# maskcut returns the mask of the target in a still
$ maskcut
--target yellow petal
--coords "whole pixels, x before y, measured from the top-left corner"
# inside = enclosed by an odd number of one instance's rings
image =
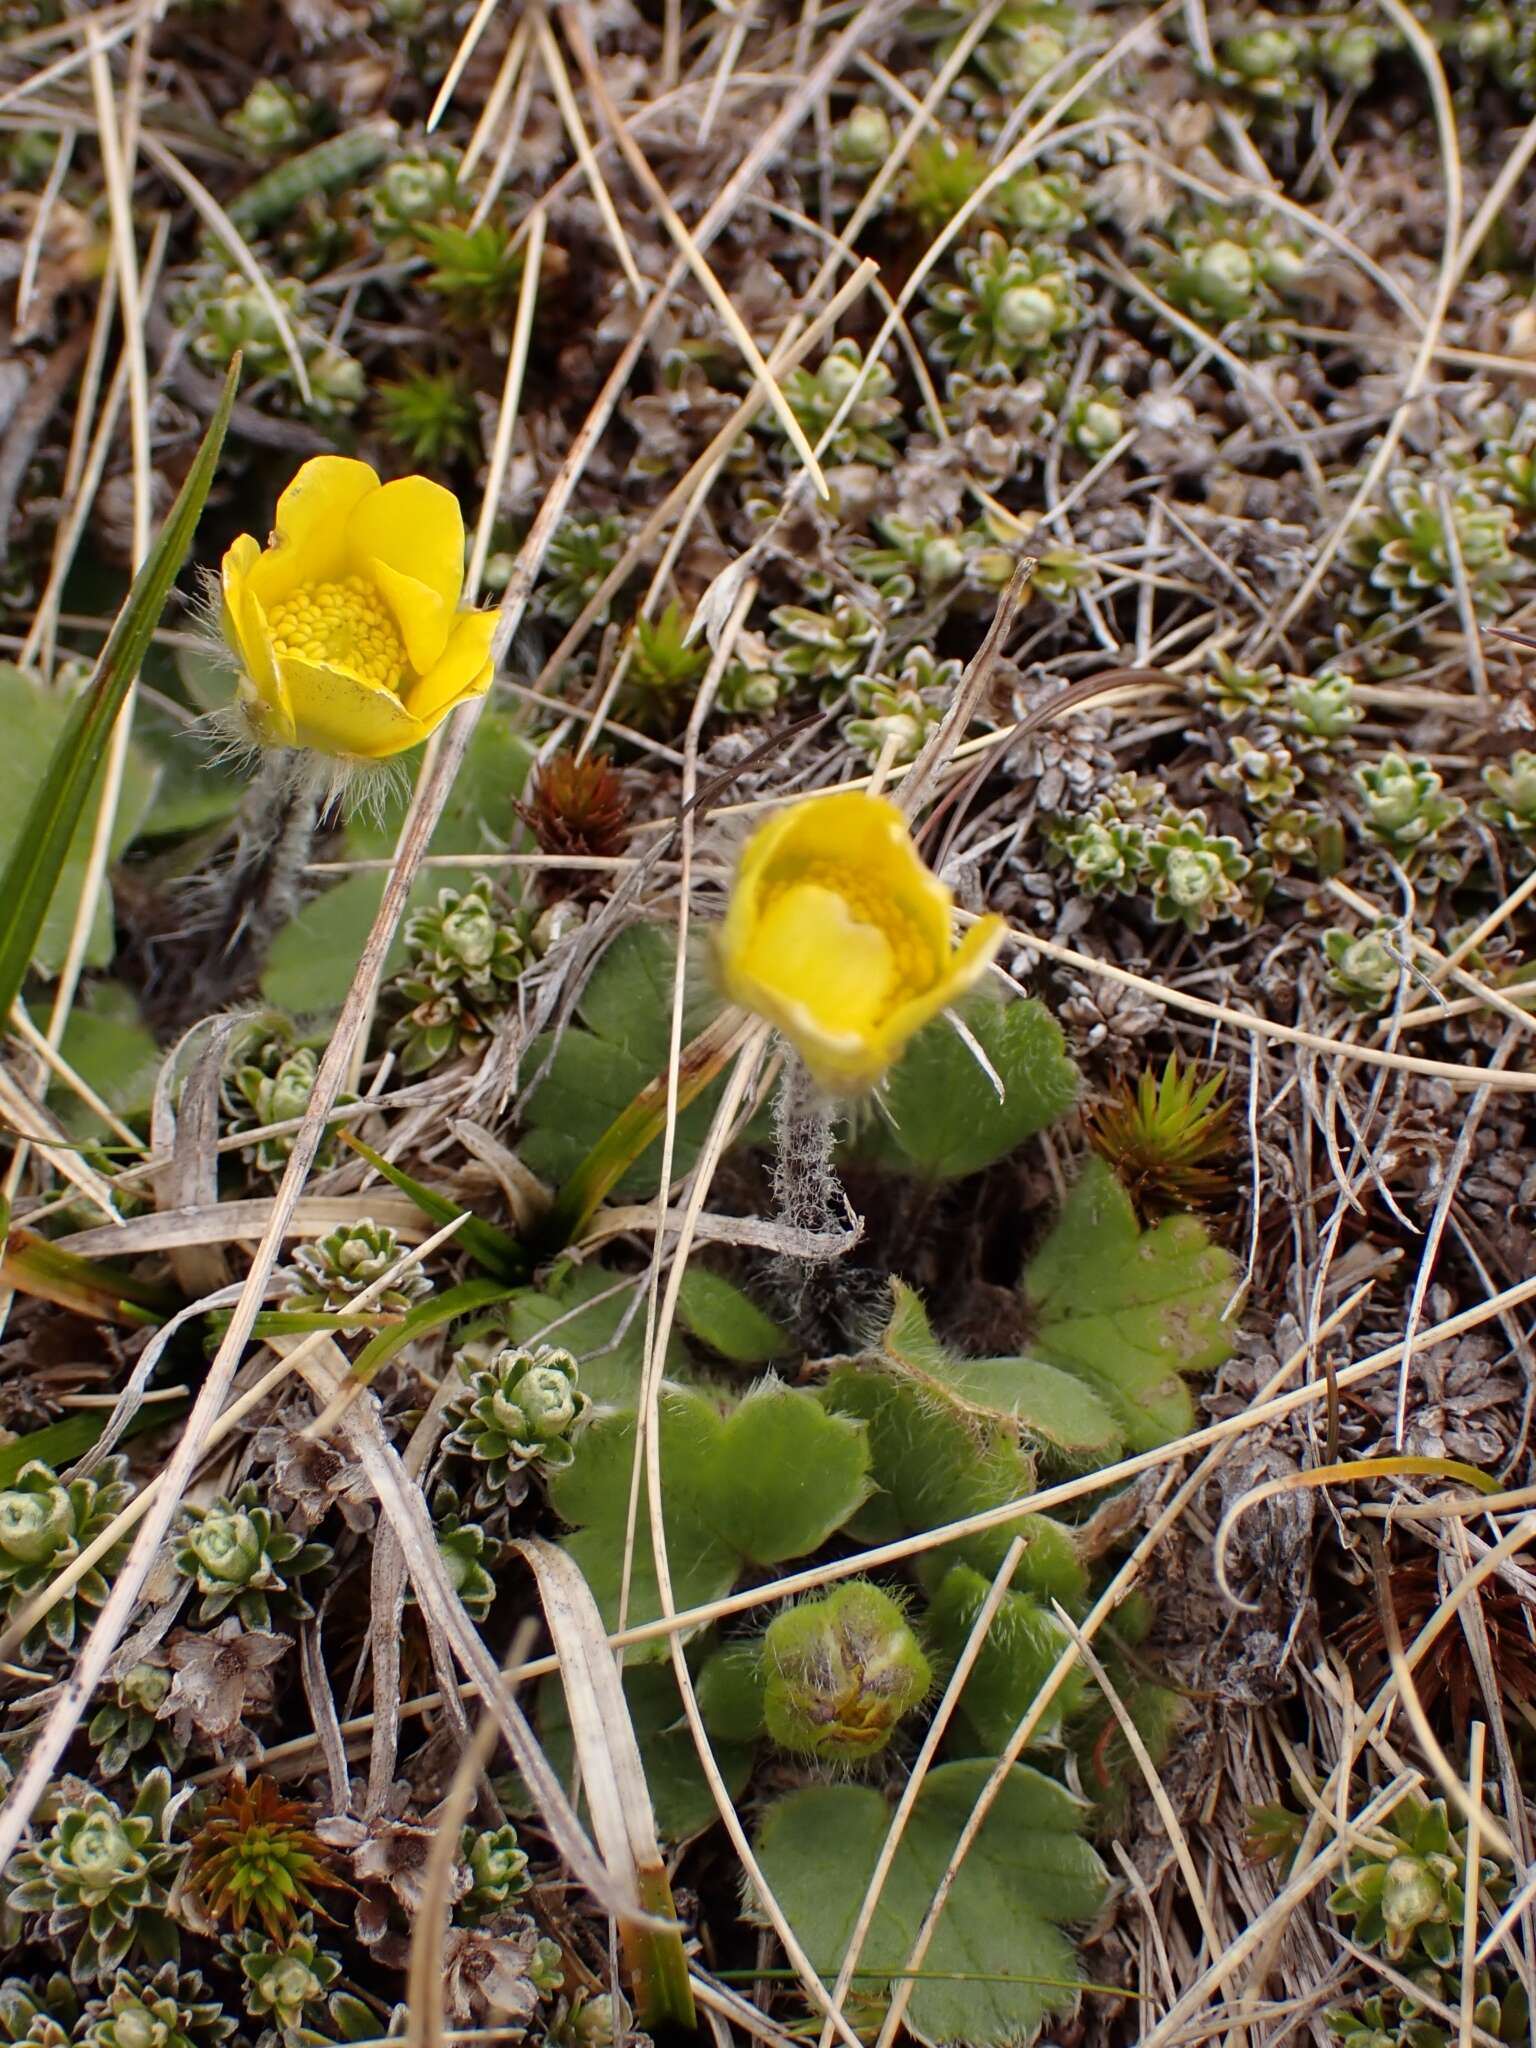
[[[428,729],[408,713],[394,693],[318,663],[283,654],[278,661],[291,705],[297,744],[322,753],[366,759],[382,759],[408,750],[426,738]]]
[[[363,572],[370,575],[389,608],[404,643],[411,666],[420,675],[426,674],[441,660],[448,642],[451,615],[441,596],[416,578],[393,568],[381,558],[372,557]]]
[[[258,543],[249,534],[241,534],[229,547],[221,562],[221,581],[223,602],[221,623],[226,641],[246,672],[256,672],[258,681],[271,675],[271,654],[264,641],[250,634],[248,620],[249,574],[260,555]]]
[[[909,1039],[921,1028],[969,992],[985,974],[1002,941],[1006,928],[1003,918],[993,915],[977,919],[956,949],[941,980],[930,989],[898,1005],[885,1020],[881,1032],[887,1046],[887,1065],[902,1050]]]
[[[236,698],[253,735],[263,745],[289,747],[296,743],[291,705],[280,674],[264,609],[251,584],[251,572],[262,557],[254,538],[243,534],[231,545],[222,562],[224,636],[241,664]]]
[[[352,572],[368,574],[375,559],[426,586],[440,599],[448,615],[457,609],[464,579],[464,525],[458,501],[450,491],[422,476],[409,476],[383,486],[377,493],[364,497],[352,512],[347,531],[348,565]]]
[[[380,491],[378,475],[367,463],[329,454],[304,463],[277,503],[272,544],[251,568],[252,587],[269,610],[302,583],[333,581],[346,573],[348,524],[357,506]]]
[[[497,614],[488,610],[457,614],[442,659],[405,691],[406,707],[414,718],[431,728],[457,704],[488,689],[493,674],[490,650]]]
[[[264,746],[291,748],[299,743],[286,688],[280,677],[270,689],[256,687],[250,676],[242,673],[237,685],[236,702],[245,719],[251,737]]]
[[[787,1000],[805,1009],[818,1025],[837,1037],[868,1033],[885,1010],[896,966],[892,948],[883,930],[857,918],[846,900],[829,888],[808,884],[782,891],[768,906],[735,968],[740,981],[754,985],[765,997]]]
[[[997,918],[980,921],[957,951],[950,944],[951,893],[919,857],[904,817],[893,804],[860,792],[844,791],[785,809],[759,828],[742,854],[720,941],[721,974],[733,999],[772,1021],[797,1048],[817,1082],[835,1092],[855,1092],[876,1083],[916,1030],[974,985],[1000,943],[1003,927]]]
[[[744,883],[791,877],[799,869],[829,864],[842,870],[853,887],[865,878],[914,925],[916,932],[933,951],[935,966],[948,954],[951,893],[923,863],[913,846],[905,816],[890,802],[855,790],[817,797],[790,807],[759,830],[745,851],[740,872]]]

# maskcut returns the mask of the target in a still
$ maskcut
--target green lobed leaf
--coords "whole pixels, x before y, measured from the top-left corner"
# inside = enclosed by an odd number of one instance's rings
[[[747,1565],[770,1566],[816,1551],[853,1514],[868,1493],[868,1448],[857,1422],[827,1413],[815,1396],[768,1378],[725,1413],[717,1402],[692,1389],[668,1387],[660,1401],[660,1446],[668,1552],[675,1604],[681,1609],[718,1598],[731,1588]],[[610,1628],[617,1625],[636,1427],[633,1413],[599,1415],[577,1440],[573,1463],[550,1478],[550,1504],[576,1531],[565,1543],[580,1565]],[[644,1485],[639,1498],[627,1618],[632,1625],[660,1614]],[[666,1655],[664,1644],[648,1646],[651,1655]]]
[[[950,1748],[966,1753],[995,1756],[1005,1748],[1071,1639],[1056,1617],[1029,1595],[1011,1591],[1005,1595],[980,1650],[957,1707]],[[952,1662],[959,1657],[975,1620],[990,1592],[991,1579],[961,1564],[948,1571],[927,1610],[925,1626],[935,1646]],[[1039,1724],[1032,1746],[1051,1745],[1063,1723],[1081,1704],[1088,1682],[1079,1665],[1067,1673]]]
[[[1212,1242],[1203,1224],[1188,1214],[1166,1217],[1149,1230],[1141,1228],[1129,1197],[1103,1160],[1087,1161],[1052,1231],[1025,1271],[1024,1288],[1038,1322],[1032,1346],[1047,1362],[1082,1379],[1115,1415],[1133,1452],[1152,1449],[1190,1431],[1194,1423],[1194,1403],[1182,1376],[1213,1369],[1231,1355],[1233,1328],[1221,1318],[1236,1283],[1236,1262]]]
[[[1019,1432],[1026,1444],[1058,1468],[1083,1469],[1110,1462],[1123,1448],[1124,1437],[1110,1409],[1078,1378],[1040,1361],[1019,1356],[971,1360],[955,1356],[934,1338],[922,1299],[901,1280],[892,1280],[893,1312],[881,1349],[892,1363],[963,1412],[1006,1423]]]
[[[678,1316],[689,1332],[716,1354],[734,1364],[767,1364],[790,1356],[796,1348],[793,1338],[734,1284],[710,1269],[690,1265],[684,1276],[678,1297]]]
[[[1010,1417],[1042,1462],[1056,1472],[1093,1469],[1114,1461],[1124,1448],[1124,1434],[1112,1411],[1082,1380],[1045,1362],[1027,1357],[1002,1357],[977,1360],[954,1359],[948,1377],[957,1396],[981,1408]]]
[[[1017,1418],[1007,1406],[975,1401],[962,1373],[933,1336],[921,1299],[903,1283],[894,1281],[892,1318],[878,1347],[858,1359],[837,1364],[824,1387],[823,1399],[833,1412],[859,1417],[868,1428],[874,1477],[884,1496],[873,1504],[891,1519],[862,1517],[857,1533],[875,1543],[898,1533],[933,1529],[1027,1496],[1035,1489],[1035,1463],[1020,1439]],[[938,1552],[923,1568],[935,1579],[960,1559],[991,1577],[1015,1534],[1027,1539],[1015,1582],[1074,1605],[1086,1589],[1086,1576],[1068,1531],[1049,1518],[1025,1513],[1009,1523],[964,1538]]]
[[[710,1468],[722,1426],[714,1404],[690,1389],[665,1390],[659,1404],[660,1454],[664,1485],[666,1535],[674,1601],[678,1608],[694,1607],[723,1596],[733,1586],[741,1564],[740,1554],[713,1525]],[[563,1543],[583,1571],[609,1629],[619,1626],[626,1526],[636,1439],[633,1413],[595,1417],[577,1441],[572,1465],[549,1476],[549,1499],[557,1514],[576,1529]],[[642,1474],[638,1498],[626,1620],[630,1625],[655,1619],[662,1612],[653,1562],[646,1491]],[[665,1658],[666,1644],[658,1641],[628,1653],[639,1660]]]
[[[148,1117],[163,1055],[157,1041],[143,1021],[134,992],[118,983],[97,979],[86,984],[70,1014],[60,1046],[62,1058],[120,1118],[129,1121]],[[84,1139],[101,1137],[108,1128],[66,1083],[59,1081],[50,1088],[49,1105],[70,1135]]]
[[[883,1160],[933,1179],[954,1179],[982,1170],[1058,1119],[1076,1100],[1080,1075],[1066,1052],[1062,1029],[1042,1004],[1030,998],[1011,1002],[977,1001],[967,1009],[965,1020],[1004,1085],[1003,1101],[959,1035],[941,1019],[918,1033],[883,1090],[887,1117],[871,1120],[860,1148]]]
[[[1108,1892],[1105,1869],[1079,1832],[1083,1806],[1064,1788],[1024,1765],[1012,1767],[954,1882],[908,2006],[908,2028],[921,2041],[999,2048],[1031,2040],[1048,2014],[1071,2014],[1081,1973],[1076,1948],[1062,1926],[1092,1919]],[[892,1810],[880,1792],[862,1786],[819,1784],[797,1790],[767,1809],[756,1844],[763,1872],[818,1972],[829,1985],[835,1979],[888,1828]],[[914,1806],[862,1952],[861,1968],[889,1979],[901,1971],[957,1840],[993,1767],[986,1760],[945,1763],[931,1772]]]
[[[232,361],[221,400],[169,514],[112,629],[87,688],[69,708],[65,726],[51,752],[29,808],[8,842],[0,884],[0,1018],[7,1017],[24,981],[89,804],[92,784],[100,771],[115,723],[134,681],[190,544],[216,469],[239,378],[239,355]]]
[[[565,1182],[582,1164],[616,1119],[669,1064],[674,941],[657,926],[641,924],[624,929],[602,954],[576,1005],[581,1022],[534,1041],[525,1059],[527,1072],[543,1075],[523,1106],[525,1135],[519,1152],[527,1165],[553,1183]],[[691,1171],[725,1082],[712,1081],[677,1117],[673,1164],[675,1177]],[[643,1198],[656,1192],[661,1155],[659,1136],[643,1149],[610,1191],[616,1198]],[[685,998],[684,1043],[698,1034],[720,1007],[706,987],[691,982]]]
[[[21,852],[23,832],[34,829],[34,816],[23,808],[26,794],[39,789],[78,712],[67,696],[44,686],[40,679],[10,664],[0,663],[0,727],[6,738],[7,799],[0,807],[0,861],[15,862]],[[82,793],[74,831],[67,837],[55,887],[32,949],[31,966],[46,976],[55,976],[63,963],[83,894],[105,769],[100,766]],[[157,777],[155,766],[135,741],[129,746],[109,850],[111,861],[119,858],[136,835],[155,796]],[[103,968],[110,960],[114,944],[111,894],[104,889],[96,907],[85,953],[85,965]]]
[[[514,1291],[496,1321],[515,1345],[545,1341],[570,1352],[579,1361],[581,1389],[600,1407],[634,1407],[644,1368],[645,1336],[644,1275],[619,1276],[596,1265],[564,1265],[555,1267],[539,1287]],[[664,1371],[671,1377],[686,1369],[689,1361],[686,1346],[674,1331],[669,1342]]]
[[[685,1842],[707,1829],[717,1818],[716,1804],[699,1762],[670,1663],[646,1663],[627,1666],[623,1678],[625,1696],[645,1772],[658,1835],[667,1842]],[[538,1690],[538,1725],[547,1756],[562,1781],[569,1784],[574,1753],[564,1689],[557,1675],[544,1679]],[[733,1799],[744,1790],[754,1761],[751,1738],[714,1741],[714,1756]]]

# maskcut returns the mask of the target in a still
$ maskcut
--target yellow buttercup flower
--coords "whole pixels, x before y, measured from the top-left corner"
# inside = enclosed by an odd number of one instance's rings
[[[996,952],[1005,926],[995,915],[977,921],[957,949],[951,947],[952,894],[921,861],[902,812],[884,799],[853,791],[822,796],[781,810],[755,833],[742,853],[720,942],[721,970],[731,999],[773,1023],[796,1048],[816,1082],[833,1094],[858,1094],[878,1082],[915,1032],[975,985]]]
[[[242,669],[237,702],[258,742],[368,761],[395,756],[421,743],[454,707],[488,689],[492,675],[490,646],[496,615],[491,611],[459,611],[464,579],[464,527],[454,494],[419,475],[384,484],[367,463],[335,455],[306,461],[279,500],[272,538],[264,551],[248,533],[235,540],[222,561],[223,632]]]

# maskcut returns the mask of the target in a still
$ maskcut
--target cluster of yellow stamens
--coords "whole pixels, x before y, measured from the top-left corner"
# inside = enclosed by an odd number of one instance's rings
[[[395,688],[406,662],[406,653],[393,619],[378,591],[361,576],[351,575],[339,581],[304,584],[271,610],[269,623],[274,653],[337,667],[376,687]]]

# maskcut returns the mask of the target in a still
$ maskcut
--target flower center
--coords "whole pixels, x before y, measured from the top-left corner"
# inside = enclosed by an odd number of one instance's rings
[[[929,948],[897,906],[832,862],[810,862],[764,892],[761,921],[751,948],[750,971],[767,985],[780,987],[829,1029],[853,1033],[867,1032],[898,1002],[931,986],[936,970]]]
[[[338,581],[303,584],[271,611],[269,622],[275,653],[335,666],[377,687],[394,688],[407,657],[394,622],[378,591],[362,577],[353,575]]]

